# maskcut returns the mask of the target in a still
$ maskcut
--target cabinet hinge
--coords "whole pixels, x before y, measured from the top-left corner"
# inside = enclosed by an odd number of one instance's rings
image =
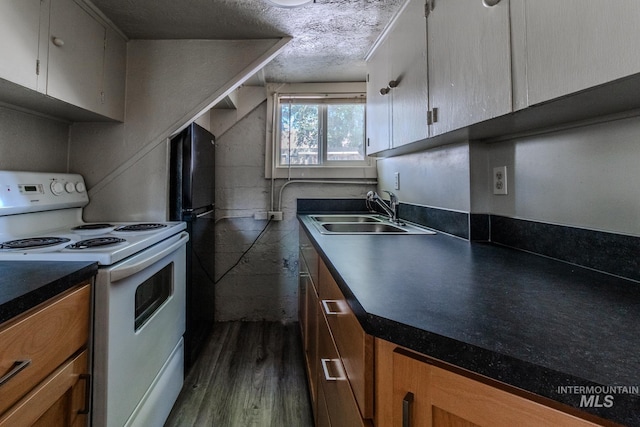
[[[430,125],[434,124],[434,123],[438,122],[438,110],[440,110],[436,107],[431,110],[427,110],[427,124]]]
[[[105,102],[105,93],[103,91],[100,93],[101,103],[104,104]]]
[[[40,71],[40,60],[36,60],[36,75],[39,75]]]
[[[366,79],[367,84],[369,81],[369,75],[367,72]]]

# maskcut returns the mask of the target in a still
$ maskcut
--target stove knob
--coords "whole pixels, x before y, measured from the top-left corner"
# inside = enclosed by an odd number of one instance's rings
[[[75,188],[77,192],[81,193],[87,190],[84,183],[82,182],[78,182],[75,184]]]
[[[68,181],[65,185],[65,191],[68,193],[73,193],[75,190],[75,186],[73,183],[69,182]]]
[[[64,184],[58,181],[53,181],[50,186],[52,193],[57,196],[62,194],[64,192],[65,188]]]

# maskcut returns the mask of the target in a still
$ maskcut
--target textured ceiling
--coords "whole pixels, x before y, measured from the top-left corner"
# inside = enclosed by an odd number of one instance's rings
[[[299,8],[289,9],[276,7],[264,0],[93,0],[94,4],[131,39],[255,39],[288,36],[294,37],[278,57],[264,68],[264,77],[267,82],[315,82],[338,81],[364,81],[366,75],[364,57],[382,31],[402,4],[404,0],[317,0]]]

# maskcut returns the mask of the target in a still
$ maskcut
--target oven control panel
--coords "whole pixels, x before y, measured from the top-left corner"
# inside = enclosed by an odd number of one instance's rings
[[[24,213],[85,206],[89,201],[83,177],[77,174],[28,172],[8,171],[0,171],[0,216]]]

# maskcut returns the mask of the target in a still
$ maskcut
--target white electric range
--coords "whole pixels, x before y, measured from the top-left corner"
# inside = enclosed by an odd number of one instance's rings
[[[186,244],[189,237],[184,222],[121,222],[87,223],[82,220],[82,209],[89,201],[83,177],[75,174],[0,171],[0,261],[96,261],[99,266],[93,289],[93,397],[92,420],[94,427],[111,426],[162,426],[181,388],[183,380],[185,313]]]

